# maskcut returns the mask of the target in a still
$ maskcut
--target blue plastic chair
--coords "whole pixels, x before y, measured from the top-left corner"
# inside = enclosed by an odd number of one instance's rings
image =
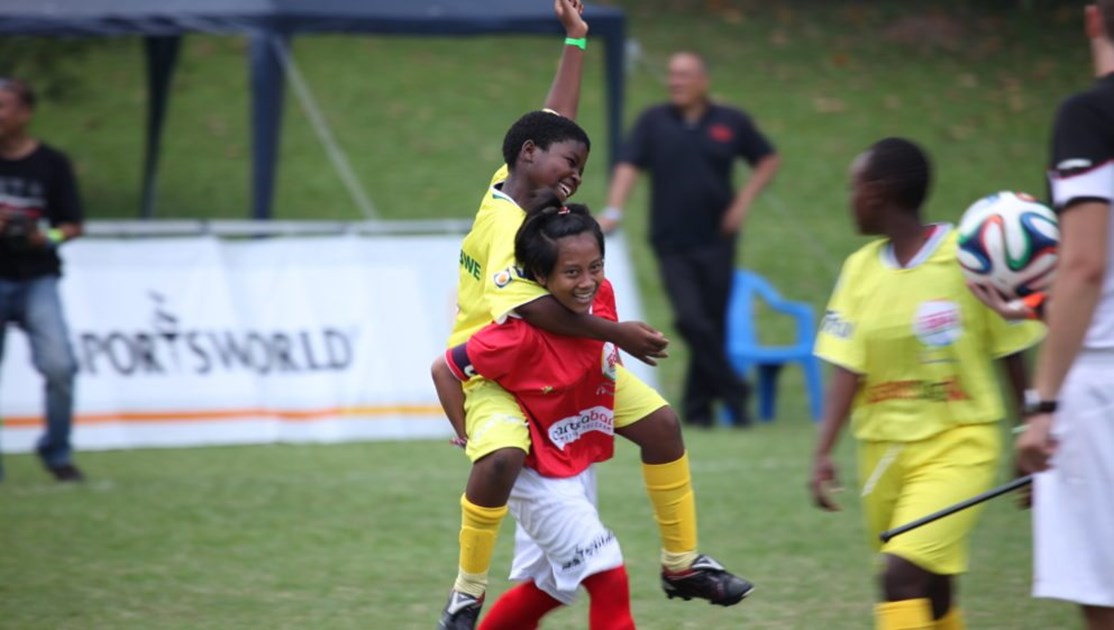
[[[802,364],[810,409],[814,421],[819,420],[822,392],[820,364],[813,354],[815,335],[814,313],[811,305],[784,299],[770,283],[757,273],[740,269],[735,272],[727,316],[727,352],[729,360],[738,374],[749,379],[751,368],[756,368],[757,377],[750,382],[756,383],[760,418],[770,422],[775,416],[778,374],[785,364],[794,362]],[[773,310],[793,317],[796,321],[796,343],[788,346],[760,346],[755,326],[755,304],[760,298]]]

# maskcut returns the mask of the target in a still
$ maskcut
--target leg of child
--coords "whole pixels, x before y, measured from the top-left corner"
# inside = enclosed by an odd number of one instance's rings
[[[484,617],[479,626],[479,630],[535,630],[543,617],[552,610],[563,604],[539,589],[533,581],[524,582],[504,593]]]
[[[590,594],[589,630],[634,630],[635,626],[630,607],[630,598],[628,577],[624,565],[589,576],[582,582]]]

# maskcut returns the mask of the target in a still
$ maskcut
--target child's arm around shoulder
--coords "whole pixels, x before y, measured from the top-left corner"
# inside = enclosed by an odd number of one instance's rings
[[[642,322],[636,321],[618,322],[588,314],[574,313],[566,308],[549,294],[517,307],[516,312],[531,325],[554,334],[612,342],[630,355],[650,365],[657,365],[655,359],[667,357],[668,340],[661,332]]]

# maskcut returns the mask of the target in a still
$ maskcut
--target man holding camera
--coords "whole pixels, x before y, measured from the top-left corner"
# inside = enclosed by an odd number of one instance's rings
[[[12,79],[0,79],[0,356],[3,350],[4,333],[9,322],[19,326],[28,336],[34,366],[45,378],[46,431],[37,446],[37,452],[47,470],[60,482],[82,481],[84,477],[72,461],[71,434],[74,384],[77,368],[58,292],[62,264],[56,249],[63,243],[82,234],[82,209],[72,168],[65,155],[29,135],[27,129],[33,114],[36,96],[25,82]]]

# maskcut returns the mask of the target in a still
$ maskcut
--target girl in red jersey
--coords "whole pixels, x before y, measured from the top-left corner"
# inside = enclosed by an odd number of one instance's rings
[[[515,555],[510,577],[522,583],[503,594],[480,624],[481,630],[536,628],[541,618],[556,607],[572,603],[581,584],[591,596],[589,627],[593,630],[624,630],[635,627],[630,611],[629,586],[620,548],[614,534],[602,524],[597,510],[594,464],[611,458],[613,452],[615,379],[618,351],[610,342],[556,335],[534,327],[519,318],[508,317],[479,331],[464,344],[451,348],[434,367],[434,380],[445,411],[461,437],[464,415],[461,382],[476,374],[497,382],[517,399],[528,420],[532,447],[507,504],[517,523]],[[568,309],[616,320],[614,293],[604,277],[604,241],[599,226],[583,206],[550,204],[526,220],[516,236],[515,250],[520,272],[534,278]]]

